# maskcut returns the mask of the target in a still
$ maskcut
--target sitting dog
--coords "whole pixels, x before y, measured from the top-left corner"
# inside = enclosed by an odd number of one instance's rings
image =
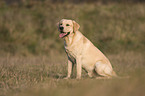
[[[81,76],[82,68],[85,69],[89,76],[89,77],[93,77],[95,72],[96,73],[99,75],[97,77],[98,79],[103,78],[111,78],[113,76],[117,76],[115,72],[113,70],[110,62],[101,51],[92,44],[90,40],[89,40],[80,32],[78,30],[80,26],[79,24],[72,20],[64,19],[63,19],[57,23],[58,28],[60,32],[59,37],[64,39],[64,46],[66,53],[68,57],[68,73],[66,79],[70,78],[74,64],[76,64],[77,74],[77,79],[81,79]]]

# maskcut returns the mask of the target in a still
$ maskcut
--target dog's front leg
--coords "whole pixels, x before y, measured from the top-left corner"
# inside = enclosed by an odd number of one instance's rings
[[[65,79],[69,79],[71,75],[73,67],[73,63],[69,60],[68,61],[68,72],[67,77],[63,78]]]
[[[77,66],[76,65],[77,69],[77,75],[76,79],[81,79],[82,66],[81,65],[81,59],[79,58],[78,57],[76,61],[78,62],[76,62]]]

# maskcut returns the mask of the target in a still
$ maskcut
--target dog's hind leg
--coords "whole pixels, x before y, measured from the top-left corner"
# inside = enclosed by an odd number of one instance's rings
[[[112,67],[107,64],[103,63],[105,62],[99,61],[97,63],[96,61],[95,67],[95,71],[96,71],[98,75],[99,75],[101,76],[97,78],[101,79],[99,78],[105,79],[112,78],[110,77],[114,76],[115,73],[114,72],[112,68]]]
[[[94,74],[93,71],[89,71],[91,72],[88,72],[89,77],[92,78]]]

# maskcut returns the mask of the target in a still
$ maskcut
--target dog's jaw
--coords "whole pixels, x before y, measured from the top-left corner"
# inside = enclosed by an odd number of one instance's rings
[[[71,33],[69,32],[61,32],[59,35],[60,38],[63,38],[69,35]]]

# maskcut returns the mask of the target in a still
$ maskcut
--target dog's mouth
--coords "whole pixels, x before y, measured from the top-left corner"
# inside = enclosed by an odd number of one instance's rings
[[[59,35],[60,38],[63,38],[69,35],[71,33],[69,32],[62,32],[61,30],[61,33]]]

